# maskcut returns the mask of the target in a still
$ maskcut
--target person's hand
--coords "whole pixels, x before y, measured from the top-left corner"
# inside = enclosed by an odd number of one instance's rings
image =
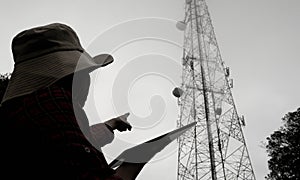
[[[109,120],[104,123],[109,126],[114,130],[116,130],[116,129],[121,132],[124,131],[128,130],[131,131],[132,126],[130,124],[127,120],[127,118],[129,115],[129,113],[127,113],[125,114],[120,116]]]

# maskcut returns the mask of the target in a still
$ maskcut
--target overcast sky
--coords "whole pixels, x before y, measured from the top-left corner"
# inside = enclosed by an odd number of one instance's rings
[[[12,38],[19,32],[25,29],[54,22],[63,22],[74,28],[78,34],[84,47],[93,55],[104,52],[112,53],[116,59],[114,64],[94,74],[95,79],[93,96],[98,114],[103,120],[126,111],[130,111],[134,129],[130,133],[116,134],[116,139],[134,143],[143,141],[154,135],[175,128],[178,109],[175,98],[171,94],[171,89],[180,84],[180,62],[182,51],[183,33],[175,29],[175,22],[184,18],[184,0],[178,0],[100,0],[58,0],[47,1],[29,0],[25,1],[7,0],[2,0],[0,8],[1,27],[0,32],[1,39],[0,44],[1,51],[0,58],[0,73],[13,72],[13,61],[10,47]],[[233,95],[239,115],[245,115],[246,125],[243,130],[257,180],[263,179],[268,172],[267,165],[267,155],[260,142],[266,142],[266,137],[281,126],[281,119],[287,112],[294,111],[300,106],[299,62],[300,28],[300,0],[207,0],[209,10],[222,57],[226,64],[231,70],[231,76],[234,80]],[[170,147],[164,151],[160,157],[145,167],[138,179],[176,179],[176,152]],[[146,120],[148,116],[153,118],[157,116],[160,120],[145,124],[139,124],[138,118]],[[112,145],[103,151],[112,156],[116,155],[109,152],[109,148],[116,147]],[[97,122],[95,115],[91,114],[91,119]],[[154,67],[165,66],[165,70]]]

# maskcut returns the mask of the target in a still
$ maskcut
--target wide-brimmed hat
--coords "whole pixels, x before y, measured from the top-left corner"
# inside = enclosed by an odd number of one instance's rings
[[[13,71],[6,91],[2,101],[3,102],[13,98],[33,92],[41,88],[49,86],[58,80],[72,73],[83,70],[90,72],[96,69],[107,65],[113,62],[113,57],[108,54],[102,54],[92,57],[82,48],[78,37],[73,29],[67,25],[59,23],[54,23],[37,27],[23,31],[14,37],[12,43],[12,49],[14,61],[15,62]]]

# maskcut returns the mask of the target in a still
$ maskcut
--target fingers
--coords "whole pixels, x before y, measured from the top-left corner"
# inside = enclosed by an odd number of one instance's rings
[[[130,124],[127,120],[127,119],[130,114],[129,112],[127,113],[125,113],[125,114],[118,117],[117,119],[121,120],[119,121],[121,122],[117,124],[119,124],[117,128],[119,131],[125,131],[127,130],[131,131],[132,127]]]
[[[118,117],[120,118],[119,119],[123,122],[129,125],[130,125],[128,121],[127,120],[128,115],[129,117],[129,113],[127,113]]]
[[[123,121],[127,122],[128,124],[127,119],[127,117],[131,114],[129,113],[130,112],[126,113],[123,115],[119,116],[119,118]]]
[[[122,123],[117,126],[117,130],[121,132],[124,131],[129,130],[130,131],[132,127],[130,126],[132,125],[127,124],[122,122]]]
[[[130,131],[131,131],[132,127],[129,123],[126,123],[126,129]]]

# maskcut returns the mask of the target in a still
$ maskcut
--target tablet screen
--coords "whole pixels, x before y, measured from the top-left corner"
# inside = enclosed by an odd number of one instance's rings
[[[112,161],[109,165],[112,169],[122,164],[122,162],[142,163],[146,163],[150,161],[150,160],[154,155],[160,151],[170,143],[196,124],[196,122],[194,122],[189,124],[169,132],[159,136],[140,144],[130,148],[122,152],[116,159]]]

